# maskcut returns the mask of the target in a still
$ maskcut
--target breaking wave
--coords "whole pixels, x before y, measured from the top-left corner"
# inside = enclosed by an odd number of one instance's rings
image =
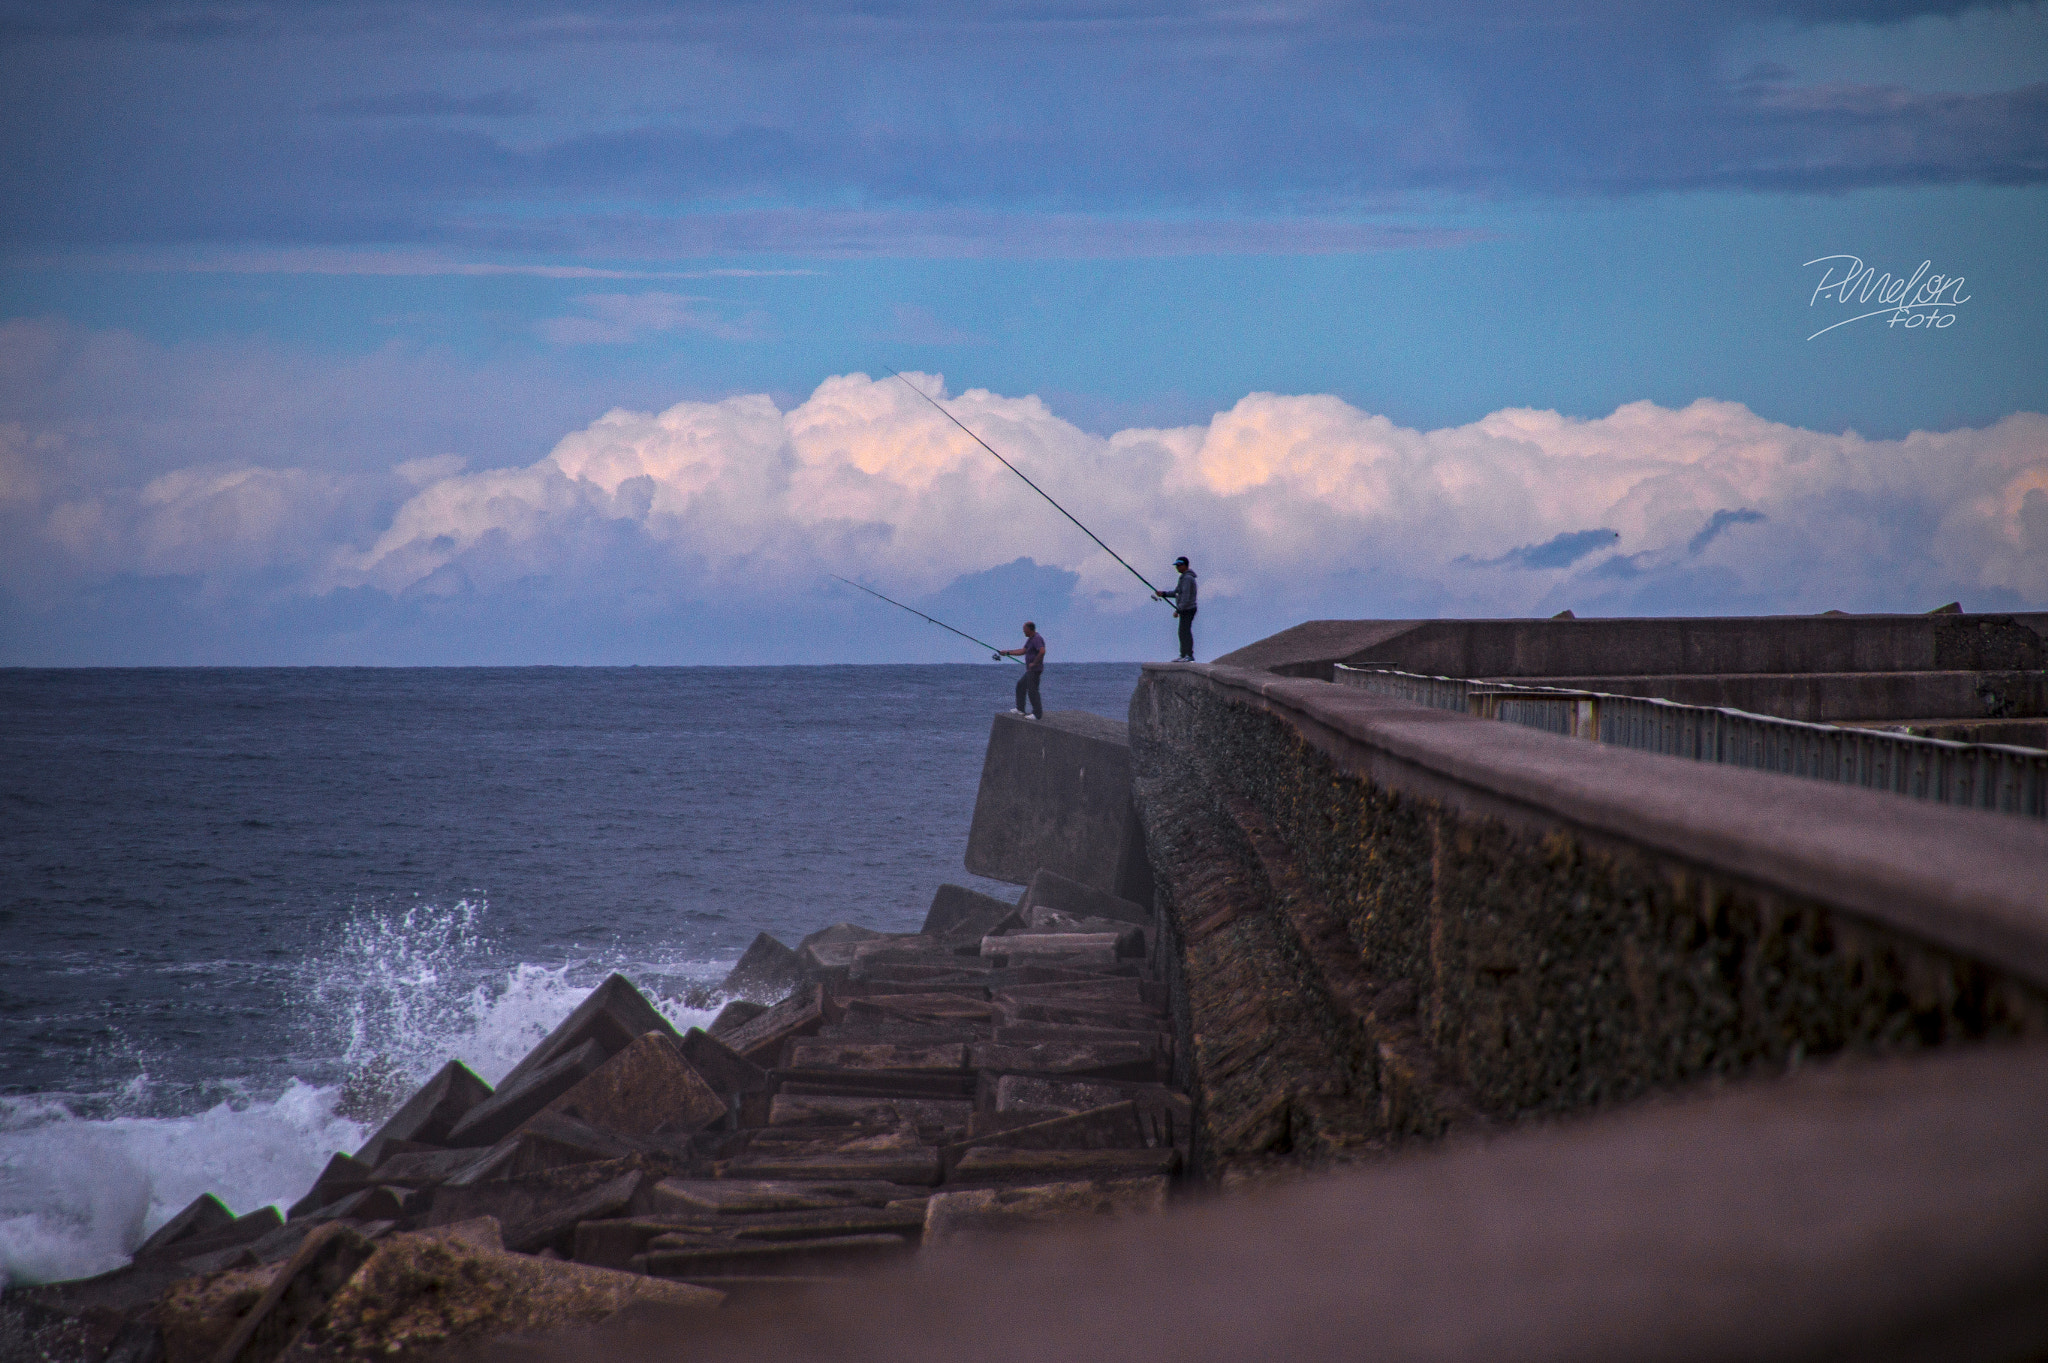
[[[712,989],[731,961],[616,959],[599,955],[546,963],[508,960],[486,931],[487,903],[464,899],[453,904],[361,909],[345,922],[332,948],[308,961],[293,1004],[304,1023],[294,1040],[296,1076],[264,1092],[224,1074],[211,1087],[234,1094],[197,1111],[173,1116],[178,1100],[141,1073],[115,1094],[0,1097],[0,1286],[87,1276],[121,1266],[144,1237],[202,1193],[214,1193],[240,1214],[271,1203],[283,1209],[304,1192],[334,1151],[356,1149],[396,1103],[449,1059],[458,1059],[495,1083],[609,972],[623,972],[681,1029],[706,1024],[720,1001]]]

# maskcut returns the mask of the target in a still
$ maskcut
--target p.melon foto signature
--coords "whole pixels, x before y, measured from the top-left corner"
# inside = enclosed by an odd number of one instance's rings
[[[1931,261],[1924,261],[1911,277],[1881,274],[1854,255],[1833,254],[1805,262],[1802,268],[1824,265],[1823,278],[1808,303],[1813,308],[1824,295],[1843,306],[1856,306],[1876,302],[1883,305],[1828,325],[1805,339],[1811,340],[1836,328],[1873,317],[1889,315],[1886,327],[1942,329],[1954,324],[1957,308],[1971,298],[1959,293],[1965,277],[1930,274]]]

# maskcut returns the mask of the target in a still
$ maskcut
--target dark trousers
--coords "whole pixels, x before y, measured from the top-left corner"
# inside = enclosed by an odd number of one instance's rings
[[[1196,613],[1195,608],[1177,612],[1179,621],[1179,636],[1180,656],[1184,659],[1192,659],[1194,650],[1192,623]]]
[[[1039,690],[1042,670],[1027,669],[1017,683],[1015,708],[1019,711],[1025,711],[1028,699],[1030,712],[1041,718],[1043,713]]]

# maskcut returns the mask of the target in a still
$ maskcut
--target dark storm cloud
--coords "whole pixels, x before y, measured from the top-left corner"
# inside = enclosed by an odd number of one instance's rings
[[[696,249],[704,214],[774,214],[775,232],[728,230],[734,249],[835,250],[849,213],[896,222],[861,234],[913,254],[931,213],[981,213],[1054,223],[1059,215],[1348,219],[1398,212],[1407,192],[1617,195],[1696,187],[1828,192],[1862,185],[2037,182],[2048,177],[2048,86],[1972,95],[1866,85],[1800,83],[1799,73],[1760,62],[1738,79],[1718,70],[1717,45],[1741,25],[1952,13],[1956,5],[1725,4],[1662,8],[1598,3],[1209,7],[1141,3],[970,5],[507,3],[411,7],[332,3],[14,5],[0,10],[0,75],[13,93],[0,115],[0,238],[12,243],[181,241],[416,242],[606,253],[660,237],[631,225],[678,220],[676,250]]]

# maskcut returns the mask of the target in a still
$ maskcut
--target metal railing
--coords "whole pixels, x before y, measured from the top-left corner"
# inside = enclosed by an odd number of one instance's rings
[[[2048,820],[2048,751],[1996,744],[1974,744],[1766,716],[1729,708],[1686,705],[1654,698],[1416,674],[1374,664],[1338,665],[1334,680],[1383,696],[1521,725],[1556,734],[1667,755],[1866,787],[1946,803]]]

